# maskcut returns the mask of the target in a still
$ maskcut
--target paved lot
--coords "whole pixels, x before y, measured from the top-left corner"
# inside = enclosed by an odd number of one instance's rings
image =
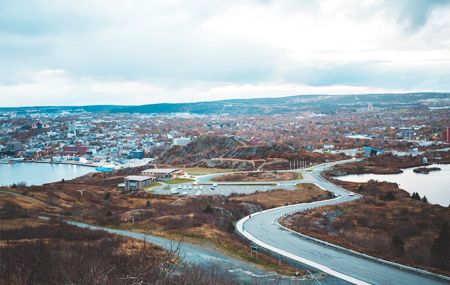
[[[161,194],[188,195],[192,196],[199,195],[223,195],[228,196],[234,193],[237,194],[250,194],[259,191],[268,191],[277,189],[296,190],[295,185],[301,183],[310,183],[311,180],[305,179],[285,181],[267,182],[217,182],[210,180],[216,176],[225,175],[222,173],[217,174],[207,175],[197,177],[195,183],[189,183],[173,185],[163,185],[154,189],[152,193]]]

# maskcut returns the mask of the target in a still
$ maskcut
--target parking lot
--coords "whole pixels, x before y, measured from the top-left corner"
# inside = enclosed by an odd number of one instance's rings
[[[166,185],[153,190],[153,193],[158,194],[188,195],[219,195],[217,194],[228,196],[232,194],[249,194],[253,193],[257,191],[268,191],[278,189],[295,190],[295,184],[280,184],[272,183],[250,184],[194,184],[188,183],[190,184]]]

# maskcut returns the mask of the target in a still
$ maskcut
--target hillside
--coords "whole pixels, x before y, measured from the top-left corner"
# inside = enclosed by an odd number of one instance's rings
[[[138,113],[157,114],[178,113],[211,114],[249,115],[268,114],[276,114],[292,112],[308,111],[326,113],[334,113],[338,111],[352,111],[362,107],[366,107],[368,103],[372,103],[374,107],[390,109],[399,109],[407,107],[414,108],[424,108],[433,104],[430,100],[439,100],[443,101],[448,100],[449,93],[440,93],[425,92],[421,93],[387,94],[363,94],[341,95],[301,95],[273,98],[264,98],[236,99],[216,101],[187,103],[165,103],[151,104],[136,106],[104,105],[82,106],[52,106],[30,107],[18,107],[0,108],[1,111],[11,111],[27,113],[40,112],[50,113],[64,110],[81,112]]]
[[[201,136],[185,146],[174,146],[159,156],[154,162],[160,164],[187,165],[192,164],[200,160],[205,159],[217,158],[237,147],[243,145],[243,143],[232,137],[220,136]]]
[[[321,163],[327,161],[343,159],[343,157],[335,155],[315,153],[297,149],[291,146],[278,144],[251,146],[247,145],[233,137],[219,136],[201,136],[184,147],[180,146],[175,146],[160,155],[154,162],[155,164],[194,166],[199,167],[206,167],[229,168],[245,170],[265,169],[269,170],[284,169],[289,169],[289,160],[302,160],[311,163]]]

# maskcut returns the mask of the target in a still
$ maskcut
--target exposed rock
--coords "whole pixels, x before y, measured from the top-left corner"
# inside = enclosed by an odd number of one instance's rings
[[[189,165],[204,159],[208,159],[221,157],[222,155],[239,146],[244,144],[233,137],[221,136],[201,136],[185,146],[174,146],[159,156],[155,161],[155,163],[159,163],[177,165]]]
[[[231,168],[245,170],[259,169],[262,165],[264,169],[272,170],[285,169],[289,169],[289,160],[300,160],[313,163],[313,162],[320,163],[330,160],[337,160],[345,157],[337,155],[315,153],[297,149],[287,144],[274,143],[265,145],[249,146],[234,137],[222,136],[201,136],[185,146],[175,146],[166,151],[157,158],[154,162],[155,164],[210,167],[223,168]]]
[[[255,169],[257,164],[253,161],[244,160],[232,159],[225,159],[220,158],[216,159],[205,159],[198,162],[192,165],[192,166],[199,167],[218,168],[229,169],[250,170],[254,170]]]
[[[218,207],[215,206],[211,207],[214,214],[221,216],[219,217],[227,218],[229,219],[233,217],[233,213],[230,211],[221,207]]]
[[[238,205],[244,208],[245,211],[250,214],[261,211],[263,210],[261,206],[250,203],[242,202],[243,203],[239,203]]]

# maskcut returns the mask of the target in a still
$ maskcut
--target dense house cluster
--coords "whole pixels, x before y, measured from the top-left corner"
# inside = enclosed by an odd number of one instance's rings
[[[225,114],[207,115],[200,115],[180,113],[160,115],[117,113],[92,113],[81,110],[44,112],[40,111],[5,111],[0,116],[0,157],[40,160],[61,161],[67,160],[98,164],[107,163],[118,165],[136,165],[138,160],[151,159],[174,146],[183,147],[200,135],[221,135],[232,136],[250,145],[269,145],[273,143],[283,143],[310,151],[331,151],[343,149],[361,148],[365,146],[381,149],[404,149],[439,143],[449,143],[448,129],[450,124],[450,108],[433,109],[429,108],[392,110],[368,105],[366,108],[340,111],[326,114],[311,112],[251,115],[229,115]]]

